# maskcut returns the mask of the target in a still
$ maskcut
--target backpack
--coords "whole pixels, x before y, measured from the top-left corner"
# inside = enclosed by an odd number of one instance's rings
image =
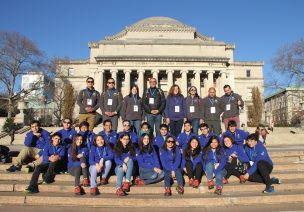
[[[10,150],[7,146],[1,145],[0,146],[0,163],[7,163],[9,160],[9,154]]]

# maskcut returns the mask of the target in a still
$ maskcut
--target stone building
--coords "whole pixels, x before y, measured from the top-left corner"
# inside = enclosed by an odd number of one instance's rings
[[[187,89],[192,85],[198,87],[199,93],[202,97],[206,96],[209,87],[214,86],[217,90],[217,96],[223,95],[223,85],[229,84],[234,91],[242,95],[247,105],[249,105],[251,100],[251,87],[258,86],[262,94],[264,92],[263,67],[263,62],[255,61],[234,61],[234,54],[235,45],[217,41],[213,37],[208,37],[200,33],[193,27],[188,26],[174,19],[166,17],[151,17],[142,20],[126,28],[120,32],[112,36],[108,36],[97,42],[89,42],[90,56],[87,60],[69,60],[58,64],[58,68],[57,83],[60,77],[68,78],[76,90],[80,90],[86,86],[85,81],[86,77],[90,76],[95,78],[95,89],[101,92],[105,89],[105,83],[108,77],[112,77],[116,80],[117,88],[125,95],[129,94],[131,85],[138,84],[141,94],[147,87],[149,78],[153,76],[158,80],[158,86],[167,93],[172,84],[178,84],[181,88],[183,95],[187,95]],[[242,123],[246,123],[246,113],[242,113],[241,118]]]

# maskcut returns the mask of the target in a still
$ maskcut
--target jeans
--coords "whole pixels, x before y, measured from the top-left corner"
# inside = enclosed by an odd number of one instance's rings
[[[267,162],[262,160],[257,163],[257,168],[256,172],[255,172],[251,175],[250,175],[248,180],[252,182],[255,182],[264,183],[268,189],[270,187],[272,183],[271,184],[270,173],[272,172],[273,166]]]
[[[107,178],[108,175],[110,171],[112,165],[112,161],[110,160],[106,160],[108,161],[105,161],[104,165],[100,173],[97,173],[96,166],[97,165],[91,165],[89,169],[91,178],[90,179],[90,187],[93,188],[97,186],[96,178],[101,175],[102,178]]]
[[[145,184],[145,185],[159,182],[160,181],[164,178],[164,171],[163,171],[159,174],[157,173],[153,170],[145,168],[140,167],[139,169],[139,173],[140,179],[144,180]]]
[[[131,124],[134,128],[137,135],[140,135],[140,130],[141,120],[130,120]]]
[[[183,125],[183,119],[179,119],[181,120],[175,120],[177,121],[170,120],[170,125],[169,123],[170,128],[170,132],[176,139],[181,132]]]
[[[123,165],[117,165],[115,169],[115,173],[117,177],[116,188],[120,188],[122,187],[122,183],[124,174]],[[127,181],[131,182],[131,178],[133,170],[133,167],[134,163],[132,159],[129,159],[127,163],[126,180]]]
[[[156,115],[150,114],[145,115],[147,116],[147,121],[150,126],[152,130],[152,134],[154,130],[154,125],[155,127],[156,136],[160,134],[160,127],[162,120],[162,115],[160,114]]]
[[[198,136],[198,131],[200,123],[200,119],[198,118],[192,118],[194,119],[189,119],[190,123],[191,121],[192,129],[193,133]]]
[[[206,170],[207,180],[213,180],[214,164],[211,162],[207,162],[206,166]],[[221,170],[215,175],[216,181],[216,187],[223,186],[222,178],[226,175],[226,171],[227,170],[223,169]]]
[[[201,163],[199,163],[195,166],[197,167],[193,167],[193,163],[190,161],[186,161],[185,167],[186,167],[188,177],[190,178],[188,179],[194,179],[195,176],[195,179],[199,181],[200,184],[201,180],[203,172],[203,168]]]
[[[171,187],[171,182],[172,178],[171,175],[171,171],[167,170],[164,169],[164,184],[165,188],[167,187]],[[182,171],[180,168],[175,171],[176,178],[178,185],[182,185],[184,184],[184,180],[182,175]]]

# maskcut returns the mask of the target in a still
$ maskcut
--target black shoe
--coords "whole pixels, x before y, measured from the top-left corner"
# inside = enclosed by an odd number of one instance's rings
[[[276,177],[272,177],[271,180],[272,184],[281,184],[281,183],[280,179]]]
[[[26,173],[29,173],[34,171],[34,168],[32,166],[28,165],[27,165],[24,170]]]
[[[24,191],[27,193],[39,193],[39,191],[38,187],[34,188],[30,187],[27,187]]]
[[[7,169],[5,170],[8,172],[15,172],[20,171],[20,167],[13,165],[11,166]]]

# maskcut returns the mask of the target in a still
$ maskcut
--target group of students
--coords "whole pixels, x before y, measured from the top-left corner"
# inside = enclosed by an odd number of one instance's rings
[[[233,120],[229,121],[227,130],[218,136],[214,134],[206,123],[200,124],[200,136],[193,132],[191,121],[185,121],[183,125],[184,131],[177,136],[172,135],[167,124],[160,124],[160,133],[154,137],[151,128],[147,122],[143,122],[137,132],[132,129],[130,121],[123,121],[123,131],[118,133],[112,129],[112,121],[108,119],[103,122],[103,131],[96,134],[89,130],[89,123],[85,121],[80,123],[78,133],[72,127],[72,121],[67,117],[63,121],[63,129],[51,135],[40,127],[39,121],[32,121],[31,126],[31,131],[26,134],[24,147],[19,154],[14,165],[6,170],[10,172],[19,171],[26,160],[31,157],[34,161],[26,166],[28,171],[33,171],[32,177],[26,191],[32,193],[39,193],[38,184],[39,176],[42,172],[43,184],[53,183],[57,173],[67,170],[74,178],[74,194],[85,194],[83,186],[90,186],[90,193],[94,195],[99,194],[98,184],[106,185],[113,169],[117,177],[115,193],[119,196],[123,196],[130,192],[130,187],[133,183],[139,186],[160,182],[164,179],[165,196],[172,195],[171,188],[175,178],[177,182],[176,190],[179,194],[183,194],[185,185],[184,174],[189,178],[189,187],[198,188],[201,183],[202,176],[206,174],[208,189],[214,189],[214,193],[221,195],[223,188],[223,184],[227,183],[231,175],[237,176],[242,184],[248,181],[263,183],[267,186],[263,192],[268,193],[274,192],[273,184],[279,184],[280,180],[276,178],[269,178],[273,168],[273,164],[264,145],[260,142],[255,134],[249,134],[237,128],[237,123]],[[83,179],[81,184],[81,174]]]

